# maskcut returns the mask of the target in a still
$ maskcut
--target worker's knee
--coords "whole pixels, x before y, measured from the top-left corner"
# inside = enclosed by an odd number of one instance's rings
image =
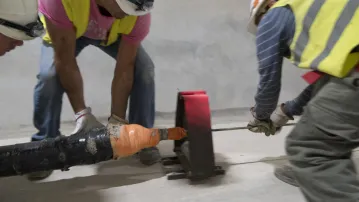
[[[345,139],[335,134],[337,134],[329,125],[327,126],[321,124],[321,120],[317,119],[315,116],[321,113],[326,115],[326,112],[317,111],[313,112],[312,110],[313,108],[309,103],[309,107],[305,110],[301,118],[297,123],[286,139],[285,148],[286,154],[287,152],[288,159],[293,165],[301,167],[306,167],[315,166],[320,164],[333,158],[339,158],[350,151],[352,149],[349,145],[349,142]],[[332,123],[332,125],[336,125],[329,117],[325,116],[325,120]],[[336,128],[344,128],[338,124]],[[345,133],[345,130],[340,132]],[[322,119],[324,116],[322,114]],[[348,144],[344,144],[347,142]]]
[[[45,82],[50,82],[50,83],[57,79],[57,75],[55,69],[55,68],[44,69],[42,68],[39,73],[37,77],[40,81]]]
[[[62,88],[59,80],[54,67],[52,68],[41,68],[41,70],[37,76],[38,82],[37,88],[36,86],[37,91],[41,91],[46,94],[57,94],[55,93],[61,91]]]
[[[149,87],[153,87],[154,83],[154,74],[155,76],[154,69],[154,65],[152,61],[153,60],[149,60],[147,64],[143,63],[140,65],[136,65],[135,78],[135,82],[140,84],[148,88]]]
[[[298,157],[299,154],[303,148],[301,145],[298,145],[298,141],[296,138],[297,135],[295,129],[293,129],[293,130],[287,137],[285,143],[285,151],[288,157],[288,159],[291,163],[296,161]]]
[[[154,83],[154,66],[152,62],[151,60],[151,62],[145,65],[141,68],[140,67],[140,71],[138,71],[137,78],[139,78],[139,79],[143,85],[146,85],[148,87],[153,87]]]
[[[292,164],[296,164],[301,162],[307,160],[308,155],[311,151],[313,144],[312,140],[317,138],[316,137],[316,131],[314,126],[311,121],[310,114],[308,111],[304,111],[303,115],[292,130],[288,135],[286,138],[285,145],[285,150],[288,157],[288,159]]]
[[[155,69],[154,71],[155,66],[151,58],[150,57],[142,47],[141,47],[138,52],[136,59],[135,66],[135,79],[136,83],[140,83],[147,86],[148,87],[153,87],[154,83]]]
[[[56,73],[56,69],[54,59],[54,51],[51,45],[44,43],[42,47],[40,62],[39,75],[38,73],[37,77],[40,82],[47,82],[51,83],[55,80],[57,79]]]

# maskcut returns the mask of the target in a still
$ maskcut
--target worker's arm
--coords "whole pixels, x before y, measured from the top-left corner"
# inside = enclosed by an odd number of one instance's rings
[[[119,46],[116,65],[112,82],[111,94],[112,96],[112,105],[111,112],[121,118],[125,119],[126,112],[128,99],[132,88],[134,77],[134,67],[137,51],[139,44],[130,43],[126,40],[122,40]]]
[[[260,78],[255,99],[256,104],[254,110],[256,118],[260,120],[268,120],[275,109],[278,103],[281,87],[281,78],[283,58],[284,54],[283,53],[287,47],[287,40],[290,38],[288,32],[292,30],[286,30],[291,27],[287,25],[293,20],[293,16],[289,9],[285,8],[276,8],[269,11],[262,19],[259,25],[257,35],[256,42],[257,54],[259,66],[258,71],[260,75]]]
[[[125,119],[126,112],[128,99],[131,92],[134,80],[135,67],[135,63],[138,49],[141,43],[149,33],[151,21],[151,16],[152,15],[148,14],[143,16],[138,17],[135,25],[133,29],[130,33],[126,35],[122,35],[119,47],[118,46],[117,60],[113,78],[111,92],[112,98],[112,102],[111,113],[122,119]]]
[[[74,29],[64,28],[56,25],[46,17],[45,17],[47,28],[48,33],[52,40],[52,44],[54,49],[54,62],[56,69],[58,75],[61,83],[67,94],[70,102],[75,113],[76,113],[86,108],[85,105],[83,93],[83,83],[79,68],[78,67],[75,55],[76,41],[76,33]]]
[[[303,114],[304,108],[310,100],[312,96],[312,92],[314,88],[314,86],[312,85],[308,85],[295,99],[288,101],[284,103],[283,110],[286,115],[291,117],[295,116],[299,116]]]

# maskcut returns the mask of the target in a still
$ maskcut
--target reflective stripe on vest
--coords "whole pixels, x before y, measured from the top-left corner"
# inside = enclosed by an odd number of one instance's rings
[[[292,10],[295,16],[296,22],[296,28],[293,40],[290,46],[291,52],[291,56],[290,60],[296,65],[301,68],[312,69],[320,71],[340,78],[346,76],[359,61],[359,53],[350,53],[359,43],[359,37],[356,36],[359,31],[359,0],[304,0],[279,0],[271,9],[284,6],[289,6]]]
[[[76,29],[76,38],[81,37],[86,32],[90,15],[90,0],[61,0],[64,8],[69,19],[74,25]],[[127,16],[122,19],[116,19],[113,23],[111,28],[109,32],[108,38],[106,42],[102,42],[101,45],[107,46],[113,44],[117,39],[119,34],[129,34],[132,30],[135,25],[137,20],[137,16]],[[51,40],[47,32],[43,37],[43,40],[51,44]],[[46,29],[46,24],[43,15],[40,18]]]

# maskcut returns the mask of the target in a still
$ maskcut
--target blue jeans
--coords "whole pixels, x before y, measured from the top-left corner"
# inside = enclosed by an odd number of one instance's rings
[[[54,51],[51,45],[43,42],[41,50],[40,66],[40,70],[37,76],[38,82],[35,87],[34,94],[34,106],[33,123],[38,132],[32,136],[32,141],[37,141],[46,138],[53,138],[60,135],[60,126],[62,105],[62,101],[64,93],[65,92],[56,73],[54,62]],[[154,126],[155,112],[155,94],[154,71],[154,66],[153,62],[142,46],[140,46],[136,57],[134,77],[134,82],[130,96],[129,111],[129,123],[134,124],[138,124],[150,128]],[[76,42],[75,56],[77,57],[82,50],[89,45],[96,46],[113,58],[116,59],[120,38],[113,44],[109,46],[101,46],[99,40],[94,40],[84,37],[80,37]]]

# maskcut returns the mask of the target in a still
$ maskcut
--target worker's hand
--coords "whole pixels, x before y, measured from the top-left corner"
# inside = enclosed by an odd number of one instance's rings
[[[248,124],[247,127],[251,132],[258,133],[263,133],[267,136],[274,135],[276,134],[276,128],[270,119],[266,120],[258,120],[256,117],[252,107],[251,110],[253,118]]]
[[[122,125],[129,124],[127,120],[121,118],[113,114],[109,117],[108,123],[111,124],[109,123],[113,124]]]
[[[274,135],[276,134],[276,126],[275,128],[273,124],[270,120],[268,121],[262,121],[255,118],[252,118],[254,119],[250,121],[247,126],[248,130],[255,133],[263,133],[267,136]]]
[[[113,114],[109,117],[108,123],[106,127],[109,134],[112,135],[119,134],[120,130],[120,126],[129,124],[128,123],[128,121],[117,116]]]
[[[76,127],[74,131],[70,134],[74,134],[80,132],[86,132],[91,130],[95,128],[101,128],[105,126],[97,120],[95,116],[91,113],[91,109],[92,108],[88,107],[87,108],[75,114],[76,123]]]
[[[279,133],[284,125],[286,125],[289,120],[294,120],[294,118],[290,116],[288,116],[285,112],[284,108],[284,104],[280,104],[282,105],[277,106],[276,110],[273,113],[270,118],[276,128],[276,133]]]
[[[294,120],[294,118],[287,115],[286,114],[284,111],[284,104],[280,104],[282,105],[277,106],[276,110],[273,113],[270,118],[274,125],[274,126],[279,128],[285,125],[286,125],[289,120]]]

